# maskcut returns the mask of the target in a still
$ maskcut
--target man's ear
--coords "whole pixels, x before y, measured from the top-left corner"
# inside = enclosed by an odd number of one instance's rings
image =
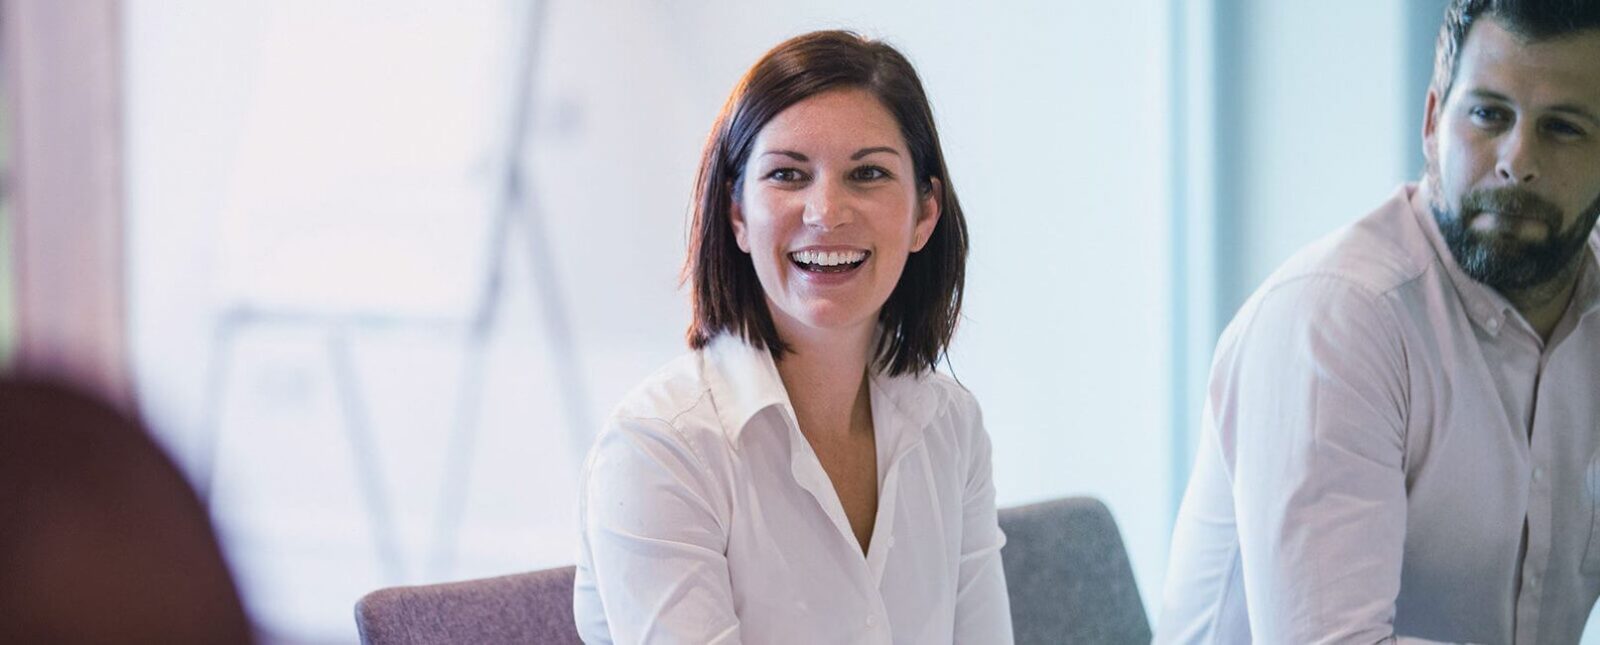
[[[1442,107],[1442,101],[1435,89],[1430,89],[1427,94],[1425,102],[1425,110],[1422,134],[1423,151],[1426,158],[1431,162],[1436,162],[1437,144],[1437,130],[1439,126],[1440,114]]]
[[[931,237],[942,214],[941,204],[942,186],[939,178],[933,176],[930,180],[930,188],[920,199],[911,252],[915,253],[923,249]]]
[[[747,254],[751,252],[748,237],[746,223],[740,199],[735,190],[729,189],[729,207],[730,221],[738,247]]]

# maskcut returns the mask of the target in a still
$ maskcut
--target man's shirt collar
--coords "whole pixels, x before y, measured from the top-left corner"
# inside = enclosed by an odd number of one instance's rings
[[[1498,336],[1515,311],[1514,305],[1496,290],[1472,278],[1460,267],[1443,238],[1438,225],[1429,209],[1416,207],[1411,199],[1417,189],[1415,184],[1405,186],[1402,195],[1440,262],[1461,298],[1468,316],[1481,329],[1492,336]],[[1600,307],[1600,285],[1595,274],[1598,270],[1596,249],[1600,247],[1600,233],[1591,232],[1584,253],[1583,266],[1568,309],[1568,315],[1585,316]]]

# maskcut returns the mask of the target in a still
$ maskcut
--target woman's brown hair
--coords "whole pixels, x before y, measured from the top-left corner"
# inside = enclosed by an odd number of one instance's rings
[[[818,31],[791,38],[768,51],[740,80],[716,120],[704,151],[695,184],[688,256],[684,278],[691,288],[693,319],[687,333],[690,347],[700,349],[721,333],[735,333],[754,346],[768,349],[778,361],[790,349],[779,337],[750,257],[737,247],[729,210],[742,189],[744,167],[758,133],[771,119],[789,107],[812,96],[834,89],[857,88],[871,92],[894,115],[909,149],[918,188],[924,195],[936,193],[941,215],[925,247],[908,258],[902,276],[880,312],[874,364],[891,375],[912,374],[932,370],[950,343],[960,312],[968,243],[966,222],[948,174],[931,109],[918,75],[905,57],[889,45],[845,31]]]

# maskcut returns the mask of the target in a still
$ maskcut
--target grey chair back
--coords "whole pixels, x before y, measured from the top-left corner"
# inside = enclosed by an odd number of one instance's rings
[[[1092,644],[1096,645],[1149,644],[1152,635],[1123,542],[1112,514],[1103,503],[1091,498],[1069,498],[999,510],[999,523],[1008,538],[1002,552],[1017,645],[1039,645]]]
[[[357,603],[355,611],[358,629],[364,645],[439,645],[472,643],[478,645],[582,645],[575,627],[573,608],[574,567],[570,566],[521,574],[451,583],[389,588],[369,593]]]
[[[1096,499],[1072,498],[999,510],[999,523],[1009,539],[1002,551],[1017,645],[1058,645],[1080,643],[1097,645],[1148,644],[1151,633],[1118,529],[1108,509]],[[356,606],[356,622],[364,645],[443,645],[461,643],[484,645],[579,645],[572,611],[574,567],[462,582],[383,589],[367,595]]]

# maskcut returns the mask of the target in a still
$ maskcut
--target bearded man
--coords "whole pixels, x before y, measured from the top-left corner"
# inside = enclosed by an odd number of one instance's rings
[[[1423,132],[1427,168],[1421,184],[1404,186],[1374,212],[1299,253],[1261,285],[1223,334],[1214,360],[1196,465],[1178,517],[1156,643],[1577,643],[1600,586],[1600,269],[1595,222],[1600,213],[1600,0],[1453,0],[1441,31]]]

